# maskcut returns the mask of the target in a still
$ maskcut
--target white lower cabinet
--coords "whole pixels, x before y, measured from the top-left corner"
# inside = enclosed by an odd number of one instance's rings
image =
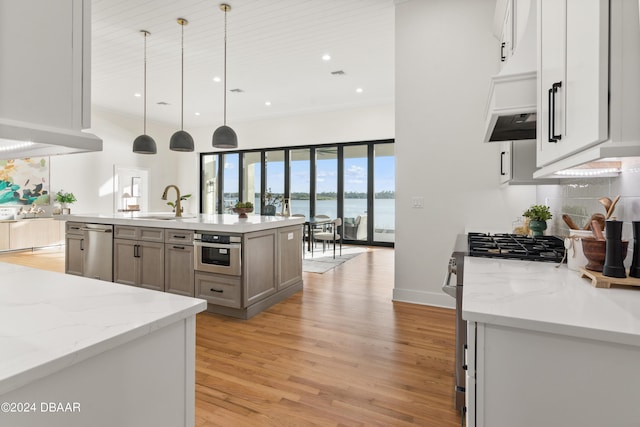
[[[528,330],[491,324],[469,322],[469,332],[475,331],[475,346],[468,347],[469,367],[467,378],[468,410],[466,422],[468,427],[540,427],[564,427],[568,426],[595,427],[609,426],[630,427],[638,425],[637,396],[637,386],[640,382],[640,370],[637,365],[640,358],[640,346],[614,343],[561,334]]]

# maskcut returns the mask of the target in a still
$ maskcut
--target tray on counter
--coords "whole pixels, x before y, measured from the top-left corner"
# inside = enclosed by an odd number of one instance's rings
[[[583,278],[589,278],[593,286],[597,288],[609,288],[613,285],[614,286],[631,286],[640,287],[640,278],[629,277],[623,278],[618,278],[605,276],[600,272],[588,270],[584,268],[580,268],[581,276]]]

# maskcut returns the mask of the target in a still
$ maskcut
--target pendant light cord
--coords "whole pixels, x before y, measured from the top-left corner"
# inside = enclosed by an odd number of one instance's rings
[[[223,123],[226,127],[226,120],[227,88],[227,8],[224,11],[225,22],[224,51],[224,97],[223,95],[224,103],[224,108]]]
[[[184,27],[185,23],[183,22],[181,25],[181,130],[184,130],[184,113],[183,109],[184,103]]]
[[[147,135],[146,134],[146,126],[147,104],[147,38],[148,32],[144,30],[144,88],[144,100],[143,98],[144,105],[144,109],[143,118],[144,122],[143,129],[143,134]]]

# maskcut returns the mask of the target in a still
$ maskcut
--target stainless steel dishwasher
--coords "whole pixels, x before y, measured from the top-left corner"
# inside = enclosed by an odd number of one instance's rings
[[[95,224],[83,224],[80,229],[83,234],[83,238],[81,242],[82,257],[83,257],[84,276],[107,281],[113,281],[113,225]]]

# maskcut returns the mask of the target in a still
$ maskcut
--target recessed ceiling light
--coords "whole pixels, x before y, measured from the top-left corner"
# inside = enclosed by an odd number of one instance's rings
[[[271,102],[270,101],[266,101],[265,104],[267,106],[271,106]]]
[[[324,54],[322,57],[323,60],[325,61],[329,61],[331,58],[332,57],[328,54]]]
[[[140,93],[136,93],[135,92],[134,97],[141,97],[141,94]]]
[[[357,88],[356,91],[358,93],[362,93],[363,91],[363,89],[361,88]]]
[[[200,116],[200,113],[199,112],[195,112],[196,117],[197,116]]]
[[[221,78],[217,76],[216,75],[213,79],[213,81],[217,83],[221,82]]]

